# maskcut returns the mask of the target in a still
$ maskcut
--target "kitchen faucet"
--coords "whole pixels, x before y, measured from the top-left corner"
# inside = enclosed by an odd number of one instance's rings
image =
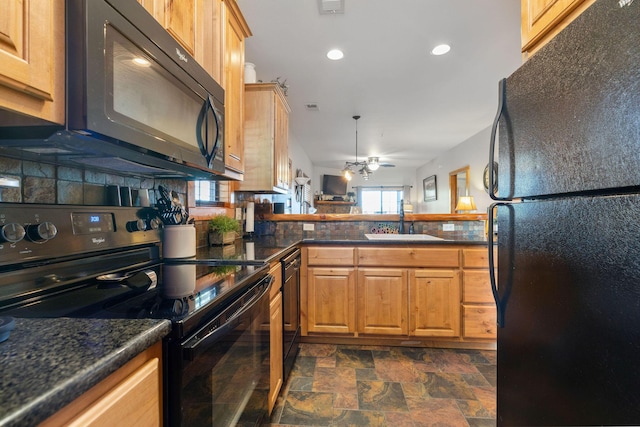
[[[399,234],[403,234],[405,233],[404,220],[404,202],[402,199],[400,203],[399,222],[399,227],[398,232]]]

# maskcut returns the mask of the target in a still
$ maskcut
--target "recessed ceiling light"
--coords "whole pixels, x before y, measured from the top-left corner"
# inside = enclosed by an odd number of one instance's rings
[[[439,56],[439,55],[443,55],[449,52],[451,48],[448,44],[442,44],[437,46],[432,49],[431,54]]]
[[[341,50],[337,49],[332,49],[327,53],[327,57],[332,60],[338,60],[343,58],[344,56],[343,52]]]

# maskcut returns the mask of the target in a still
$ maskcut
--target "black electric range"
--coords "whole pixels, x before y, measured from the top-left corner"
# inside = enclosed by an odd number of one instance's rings
[[[16,317],[90,317],[113,318],[164,318],[172,321],[174,336],[184,336],[199,325],[204,319],[213,315],[249,286],[258,282],[267,275],[268,267],[265,262],[241,259],[164,259],[160,258],[161,226],[152,209],[138,208],[1,204],[0,225],[0,295],[0,312]]]
[[[52,318],[59,317],[84,318],[145,318],[166,319],[172,322],[172,331],[163,342],[164,424],[172,426],[203,425],[219,426],[243,424],[258,425],[266,418],[269,383],[269,294],[273,280],[267,263],[248,259],[161,259],[162,229],[154,210],[149,208],[30,205],[1,203],[0,208],[0,316]]]

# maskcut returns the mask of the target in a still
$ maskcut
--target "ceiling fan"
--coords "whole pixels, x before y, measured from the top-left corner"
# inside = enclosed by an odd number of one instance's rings
[[[364,180],[368,180],[371,174],[380,167],[395,167],[395,165],[388,163],[380,163],[379,157],[368,157],[366,161],[358,161],[358,140],[357,121],[362,116],[356,115],[352,117],[356,121],[355,129],[356,127],[355,136],[355,162],[345,162],[345,166],[342,173],[347,182],[351,180],[355,171],[359,172],[362,176]]]

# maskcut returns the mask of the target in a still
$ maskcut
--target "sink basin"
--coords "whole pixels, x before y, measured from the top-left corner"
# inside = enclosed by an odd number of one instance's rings
[[[365,237],[369,240],[394,241],[440,241],[445,239],[425,234],[365,234]]]

